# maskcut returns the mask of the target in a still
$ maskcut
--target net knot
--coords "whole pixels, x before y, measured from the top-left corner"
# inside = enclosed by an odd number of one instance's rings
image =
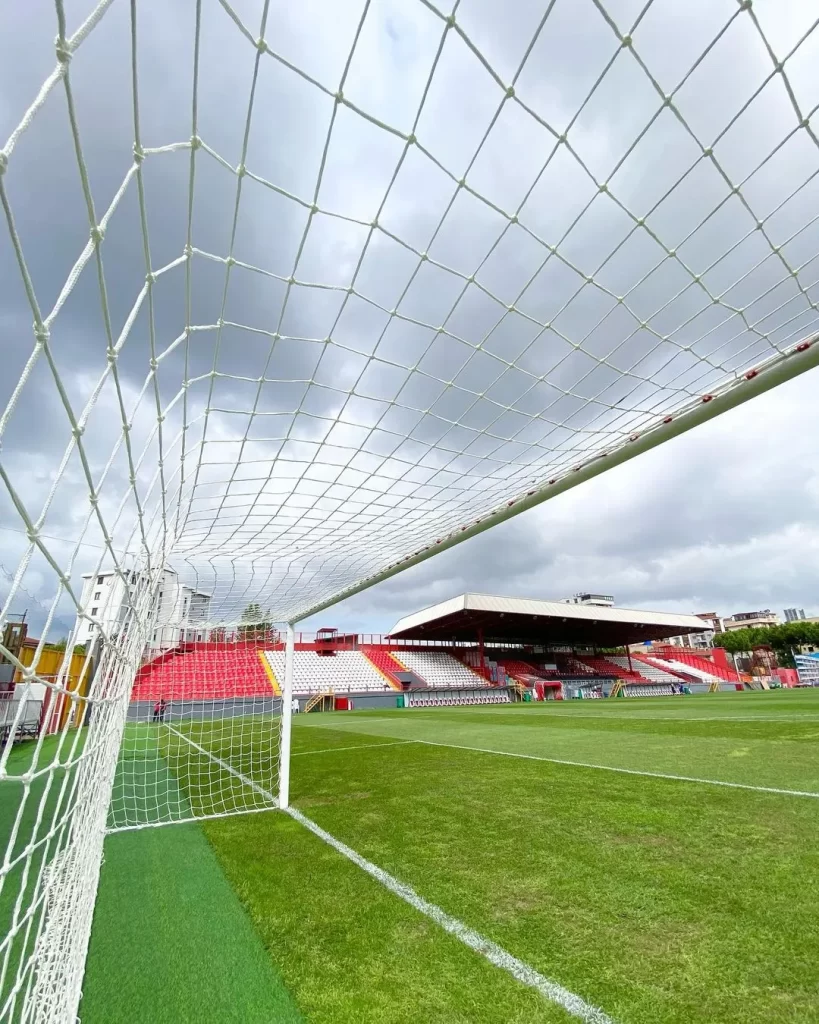
[[[157,280],[155,272],[147,272],[146,275],[146,283],[150,285],[154,284]]]
[[[245,176],[247,172],[245,165],[241,162],[236,169],[236,173],[239,178],[241,178]]]
[[[50,330],[44,323],[40,322],[34,324],[34,333],[38,343],[45,344],[50,340]]]
[[[116,360],[117,354],[114,348],[108,347],[106,351],[107,360],[109,364],[113,364]]]
[[[145,158],[145,153],[142,147],[138,143],[134,143],[133,149],[134,159],[137,164],[141,164]]]
[[[197,135],[192,135],[190,139],[190,145],[192,150],[197,150],[202,147],[202,142],[201,138]]]
[[[70,61],[72,56],[72,52],[70,44],[64,37],[58,37],[55,41],[55,49],[58,62],[63,65],[67,65]]]
[[[99,245],[103,241],[105,234],[105,229],[98,224],[91,229],[90,236],[95,245]]]
[[[259,38],[256,42],[256,47],[259,53],[263,54],[269,51],[268,44],[264,38]]]

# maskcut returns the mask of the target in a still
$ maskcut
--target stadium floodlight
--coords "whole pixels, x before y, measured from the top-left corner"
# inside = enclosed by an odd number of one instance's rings
[[[0,1020],[65,1022],[75,1018],[106,830],[272,807],[288,800],[290,702],[285,684],[258,690],[254,657],[267,645],[286,643],[292,677],[293,624],[819,364],[819,158],[815,56],[819,27],[808,3],[688,4],[684,24],[671,2],[542,3],[503,16],[468,1],[287,6],[202,0],[186,9],[102,0],[77,27],[57,0],[53,22],[6,9],[3,37],[18,40],[24,75],[9,61],[0,132],[0,189],[5,235],[0,254],[0,415],[0,512],[4,584],[0,612],[0,684],[6,687],[0,785],[12,809],[0,886],[8,917],[0,945]],[[150,690],[155,667],[177,657],[180,698]],[[18,646],[5,628],[25,609],[35,647]],[[57,46],[30,97],[20,96],[54,34]],[[19,745],[33,702],[43,711],[37,738]],[[207,667],[190,679],[198,645],[208,645]]]

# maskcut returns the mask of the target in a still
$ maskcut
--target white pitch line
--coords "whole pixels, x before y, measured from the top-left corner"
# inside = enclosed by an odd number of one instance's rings
[[[420,740],[416,742],[426,745],[464,750],[571,766],[641,776],[696,783],[775,794],[819,799],[819,792],[791,790],[725,781],[630,769],[521,753],[425,740]]]
[[[398,745],[404,745],[420,742],[416,740],[405,740],[401,741],[391,741],[383,743],[361,744],[343,747],[323,748],[312,750],[308,750],[291,753],[291,757],[332,752],[337,752],[354,750],[371,749],[383,747],[390,747]]]
[[[438,906],[427,901],[411,888],[367,860],[294,808],[286,807],[286,813],[395,894],[498,967],[506,971],[523,984],[535,989],[545,998],[558,1005],[586,1024],[617,1024],[614,1020],[601,1010],[585,1002],[581,997],[546,977],[496,944],[449,915]],[[278,803],[272,795],[166,722],[168,729],[233,775],[271,801]],[[367,745],[372,746],[392,746],[411,741],[399,741],[395,743]],[[359,745],[346,749],[361,749]]]
[[[538,991],[543,997],[560,1006],[573,1016],[589,1024],[614,1024],[614,1020],[604,1012],[588,1003],[579,996],[538,972],[491,940],[483,936],[422,897],[412,888],[369,861],[294,808],[290,807],[285,810],[290,816],[401,899],[432,920],[450,934],[525,985]]]
[[[173,733],[216,763],[225,770],[266,799],[278,806],[278,800],[272,794],[219,758],[209,751],[169,724],[165,723],[166,727]]]
[[[760,715],[738,716],[717,715],[713,716],[664,716],[655,714],[646,709],[634,709],[633,713],[624,709],[624,713],[611,712],[605,713],[584,713],[580,711],[536,708],[528,710],[505,711],[504,715],[529,716],[551,720],[583,718],[606,719],[620,721],[667,721],[685,724],[692,722],[793,722],[806,721],[810,724],[816,724],[814,720],[819,718],[819,713],[809,712],[798,714],[764,716]],[[482,708],[470,709],[470,714],[498,715],[498,711]],[[384,721],[388,719],[382,717],[377,719],[373,718],[368,720]],[[439,711],[431,708],[419,710]]]

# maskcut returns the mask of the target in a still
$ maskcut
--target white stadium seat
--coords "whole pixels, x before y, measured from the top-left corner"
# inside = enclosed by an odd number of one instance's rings
[[[331,656],[319,655],[312,651],[295,651],[294,656],[293,693],[300,695],[310,695],[329,692],[338,693],[388,692],[394,690],[381,674],[360,651],[340,651]],[[284,686],[285,655],[283,651],[266,651],[265,655],[280,687]]]
[[[431,651],[414,651],[401,649],[392,651],[393,655],[408,671],[413,673],[433,688],[442,687],[454,687],[469,688],[488,685],[488,681],[448,653]]]

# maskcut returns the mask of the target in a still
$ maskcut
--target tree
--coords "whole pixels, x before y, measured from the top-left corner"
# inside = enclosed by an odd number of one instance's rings
[[[819,647],[819,624],[798,620],[773,626],[740,629],[720,634],[714,640],[716,646],[720,646],[734,654],[749,653],[757,646],[770,646],[774,651],[778,664],[783,667],[794,667],[793,652],[804,646],[812,646]]]
[[[252,602],[246,606],[241,618],[241,624],[238,628],[239,638],[247,640],[254,639],[263,640],[272,638],[272,623],[270,617],[270,610],[263,612],[260,603]]]

